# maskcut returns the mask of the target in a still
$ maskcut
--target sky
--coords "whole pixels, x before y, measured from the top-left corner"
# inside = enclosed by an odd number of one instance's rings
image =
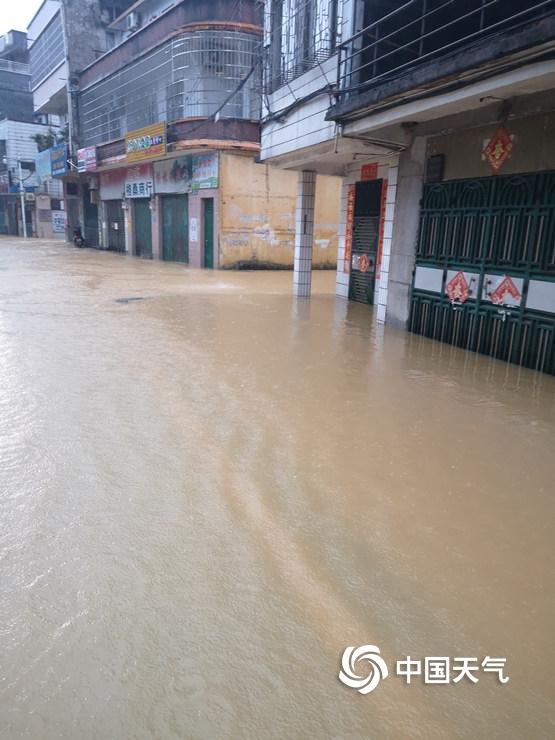
[[[42,3],[42,0],[0,0],[0,36],[12,29],[25,31],[28,24]]]

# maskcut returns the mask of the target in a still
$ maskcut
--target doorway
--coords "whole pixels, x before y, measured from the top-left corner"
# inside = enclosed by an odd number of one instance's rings
[[[188,195],[166,195],[162,197],[162,255],[164,260],[188,263],[189,259],[188,250]]]
[[[355,199],[352,236],[352,255],[349,286],[349,300],[370,304],[374,303],[376,264],[379,244],[382,180],[374,180],[355,183]]]
[[[202,200],[203,218],[203,266],[206,268],[214,268],[214,202],[213,198],[206,198]]]
[[[151,222],[150,199],[134,199],[134,223],[135,245],[135,255],[146,258],[152,258],[152,231]]]

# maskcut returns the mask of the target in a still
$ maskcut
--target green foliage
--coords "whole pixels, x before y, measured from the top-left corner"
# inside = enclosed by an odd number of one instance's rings
[[[39,152],[44,151],[60,143],[67,142],[69,138],[69,129],[67,123],[64,128],[58,131],[54,131],[51,127],[46,133],[40,133],[34,134],[31,138],[36,144]]]

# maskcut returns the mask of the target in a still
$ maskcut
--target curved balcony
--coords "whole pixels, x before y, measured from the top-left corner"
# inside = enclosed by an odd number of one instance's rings
[[[258,121],[260,106],[260,37],[258,33],[216,24],[204,24],[181,32],[151,51],[82,91],[79,98],[80,146],[99,145],[122,138],[127,133],[159,121],[173,122],[185,119],[209,119],[213,118]]]

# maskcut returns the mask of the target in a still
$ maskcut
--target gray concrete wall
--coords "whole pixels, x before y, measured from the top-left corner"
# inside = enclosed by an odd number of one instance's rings
[[[404,328],[408,320],[410,308],[410,294],[418,233],[420,213],[420,203],[422,195],[427,146],[425,137],[416,137],[409,148],[400,155],[395,209],[389,271],[386,317],[386,322]]]
[[[544,113],[523,118],[509,118],[504,125],[508,133],[513,136],[514,149],[500,171],[500,175],[538,171],[555,169],[555,112]],[[492,171],[488,163],[482,156],[485,142],[493,136],[499,125],[495,123],[430,138],[428,146],[428,155],[445,154],[445,166],[444,179],[448,180],[492,176]]]

